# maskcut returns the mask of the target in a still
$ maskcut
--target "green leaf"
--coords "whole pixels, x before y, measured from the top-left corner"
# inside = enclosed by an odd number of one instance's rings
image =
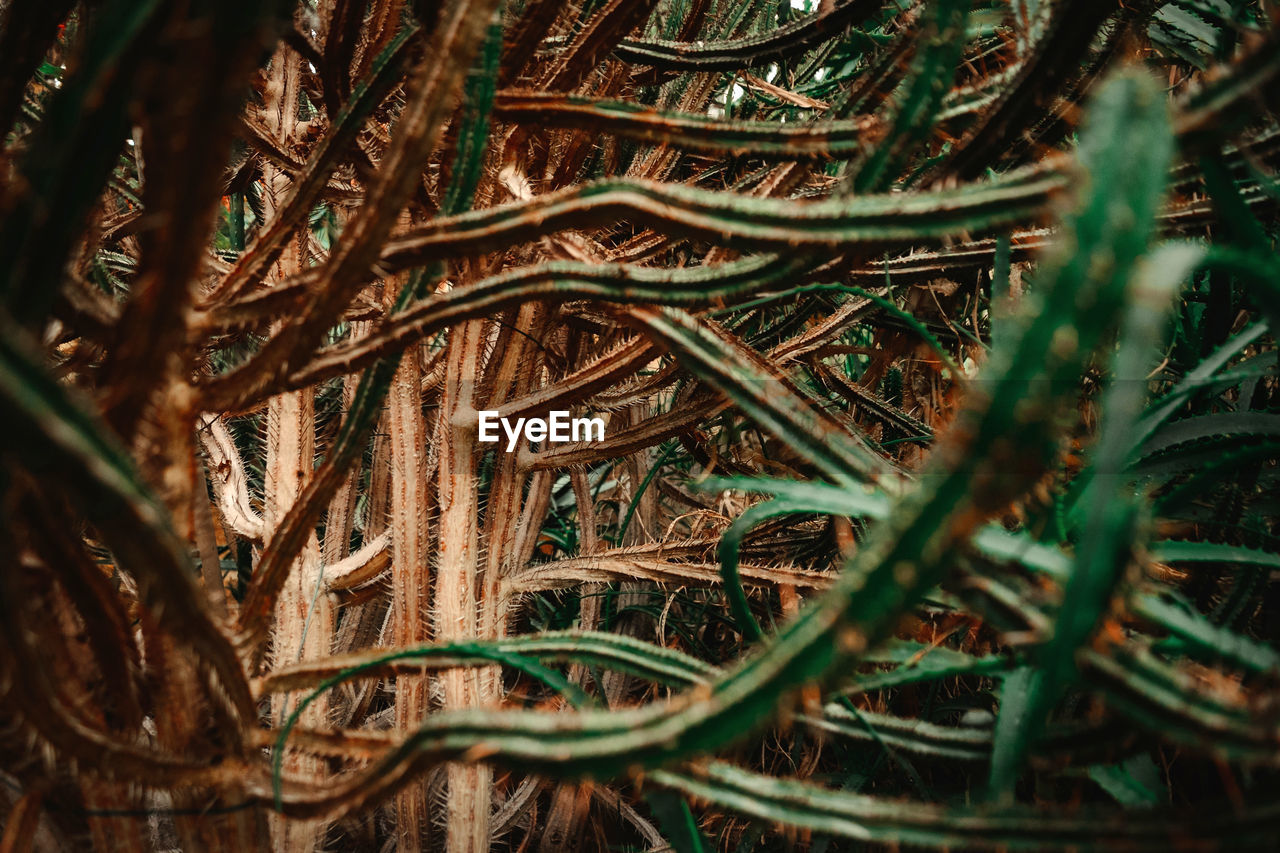
[[[696,822],[684,797],[674,791],[663,789],[645,791],[645,799],[649,804],[658,820],[666,838],[677,853],[703,853],[714,848],[703,839]]]
[[[1149,755],[1141,754],[1115,765],[1096,765],[1088,768],[1088,775],[1122,806],[1139,808],[1151,808],[1167,802],[1168,794],[1159,770]]]
[[[1126,211],[1137,219],[1129,227],[1134,231],[1124,243],[1134,272],[1113,367],[1114,378],[1104,398],[1101,431],[1091,464],[1096,478],[1091,498],[1086,502],[1074,562],[1049,642],[1036,652],[1033,670],[1006,680],[1005,690],[1015,689],[1014,704],[1008,713],[1003,706],[1011,697],[1005,696],[997,729],[997,748],[991,765],[990,795],[1011,802],[1018,771],[1029,747],[1044,729],[1049,713],[1077,676],[1075,654],[1093,632],[1129,559],[1140,511],[1131,486],[1123,475],[1129,449],[1128,431],[1143,409],[1148,356],[1160,339],[1174,290],[1203,254],[1196,246],[1177,246],[1153,254],[1149,263],[1136,263],[1152,227],[1155,208],[1163,193],[1165,170],[1173,152],[1168,124],[1152,128],[1152,137],[1145,141],[1153,155],[1138,172],[1120,176],[1112,172],[1116,164],[1106,162],[1105,140],[1095,136],[1081,147],[1095,182],[1094,199],[1086,215],[1104,216],[1119,225]],[[1114,282],[1124,284],[1129,277],[1127,269],[1101,266]],[[1098,223],[1080,224],[1084,234]],[[1128,80],[1111,84],[1118,90]]]

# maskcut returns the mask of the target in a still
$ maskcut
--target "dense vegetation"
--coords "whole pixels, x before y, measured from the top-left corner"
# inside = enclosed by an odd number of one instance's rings
[[[773,0],[317,0],[6,0],[0,3],[0,810],[0,850],[838,850],[900,845],[952,849],[1274,849],[1280,836],[1280,385],[1277,381],[1280,21],[1255,0],[826,0],[806,6]],[[516,418],[563,410],[608,421],[604,441],[500,447],[477,440],[478,411]]]

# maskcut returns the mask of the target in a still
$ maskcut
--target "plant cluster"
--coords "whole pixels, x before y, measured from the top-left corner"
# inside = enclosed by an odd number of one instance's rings
[[[6,0],[0,4],[0,612],[0,850],[837,850],[903,846],[945,849],[1274,849],[1280,834],[1280,467],[1278,202],[1280,19],[1257,0],[417,0]],[[578,441],[487,440],[478,429],[555,415],[561,425],[602,424]]]

